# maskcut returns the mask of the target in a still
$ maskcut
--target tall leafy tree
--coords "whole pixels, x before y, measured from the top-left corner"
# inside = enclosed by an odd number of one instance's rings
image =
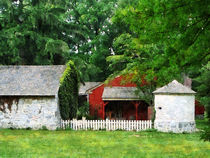
[[[128,5],[118,10],[112,20],[117,23],[123,23],[129,26],[131,32],[133,37],[137,36],[140,45],[142,45],[148,50],[148,46],[153,46],[149,48],[153,48],[156,47],[155,55],[152,59],[153,70],[161,73],[155,74],[160,76],[158,80],[169,82],[165,79],[170,80],[171,78],[163,79],[167,76],[177,77],[176,74],[181,74],[182,71],[188,74],[193,74],[197,72],[196,70],[200,69],[209,59],[209,46],[208,42],[210,37],[209,36],[209,14],[208,1],[195,1],[197,0],[189,1],[150,1],[140,0],[137,5]]]
[[[71,5],[68,12],[69,16],[68,17],[68,21],[76,26],[81,27],[86,38],[82,39],[81,40],[80,36],[75,36],[76,42],[71,45],[70,44],[71,52],[81,54],[79,59],[84,59],[84,63],[87,63],[88,67],[95,68],[95,74],[83,79],[87,81],[91,79],[93,81],[102,81],[111,73],[107,68],[108,66],[106,62],[106,57],[112,53],[112,42],[115,36],[116,37],[118,32],[115,26],[111,21],[111,17],[113,16],[117,0],[82,0],[78,1],[72,0],[70,1]],[[90,58],[87,60],[87,56]],[[88,72],[85,73],[88,74]],[[89,70],[91,69],[86,69]]]
[[[120,57],[115,56],[107,58],[111,62],[117,64],[121,63],[122,61],[126,63],[126,67],[123,72],[130,73],[132,70],[134,73],[133,78],[138,82],[141,77],[144,77],[149,83],[156,78],[157,86],[162,86],[175,78],[182,81],[184,73],[192,78],[195,78],[203,73],[203,71],[198,71],[208,62],[210,57],[209,48],[209,41],[210,37],[209,26],[210,21],[209,18],[210,13],[209,10],[209,2],[206,0],[198,0],[186,1],[188,0],[178,1],[174,0],[170,1],[158,1],[154,0],[152,1],[141,0],[137,1],[121,0],[117,12],[111,20],[119,26],[124,26],[129,29],[123,33],[128,35],[130,40],[129,44],[125,43],[127,39],[122,39],[123,35],[119,36],[115,41],[117,47],[116,55],[119,51],[124,52]],[[136,42],[136,45],[132,44]]]
[[[73,39],[70,35],[77,30],[74,27],[66,21],[65,14],[68,8],[68,4],[66,1],[52,0],[45,1],[39,0],[2,0],[0,3],[0,41],[2,41],[0,44],[0,63],[3,64],[64,64],[69,53],[69,49],[68,42],[70,43]]]

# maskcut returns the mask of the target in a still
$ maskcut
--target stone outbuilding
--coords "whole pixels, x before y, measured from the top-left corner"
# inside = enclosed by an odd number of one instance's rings
[[[156,114],[155,115],[155,127],[158,131],[167,132],[181,133],[184,132],[191,132],[195,131],[196,126],[195,125],[195,92],[188,87],[185,86],[175,80],[173,81],[167,85],[154,91],[155,98],[154,101]]]
[[[25,128],[40,129],[44,127],[53,130],[60,126],[60,115],[57,96],[59,87],[59,81],[65,69],[65,66],[60,66],[0,66],[0,128]]]

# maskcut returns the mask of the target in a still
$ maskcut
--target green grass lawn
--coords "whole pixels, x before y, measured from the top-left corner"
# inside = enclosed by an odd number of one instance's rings
[[[210,157],[210,142],[204,142],[199,139],[200,132],[189,134],[178,134],[155,132],[136,132],[114,131],[69,131],[71,130],[63,131],[47,131],[41,130],[37,131],[27,130],[18,130],[0,129],[0,158],[8,158],[12,157],[17,158],[21,157],[28,158],[48,157],[50,158],[57,157],[84,158],[82,157],[93,158],[132,158],[155,157],[153,158],[164,157],[170,158],[177,157],[185,157],[206,158]],[[197,127],[202,128],[208,125],[203,121],[197,121]]]

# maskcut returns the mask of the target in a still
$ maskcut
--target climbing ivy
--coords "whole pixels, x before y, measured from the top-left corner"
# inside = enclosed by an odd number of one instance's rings
[[[70,61],[66,64],[66,68],[60,80],[60,85],[58,93],[61,118],[65,120],[75,118],[76,116],[77,111],[78,107],[78,97],[79,81],[78,72],[73,62],[71,61]]]

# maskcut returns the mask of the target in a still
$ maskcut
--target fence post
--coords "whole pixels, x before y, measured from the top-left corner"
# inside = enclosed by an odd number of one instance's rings
[[[77,121],[74,117],[73,122],[73,129],[76,130],[77,130]]]
[[[116,128],[115,123],[116,123],[114,119],[113,121],[113,130],[115,130],[115,126]]]
[[[105,123],[105,129],[108,130],[108,118],[106,118]]]
[[[139,120],[137,120],[137,132],[139,129]]]
[[[151,120],[149,120],[149,128],[151,128]]]
[[[67,125],[67,120],[65,120],[65,130],[67,126],[66,123]]]
[[[92,122],[94,120],[90,120],[90,128],[93,129]]]
[[[125,130],[124,126],[125,128],[125,120],[122,120],[122,125],[121,123],[122,129],[123,130]]]
[[[84,117],[82,117],[82,123],[81,127],[83,131],[85,128],[85,124],[84,126],[86,118]]]

